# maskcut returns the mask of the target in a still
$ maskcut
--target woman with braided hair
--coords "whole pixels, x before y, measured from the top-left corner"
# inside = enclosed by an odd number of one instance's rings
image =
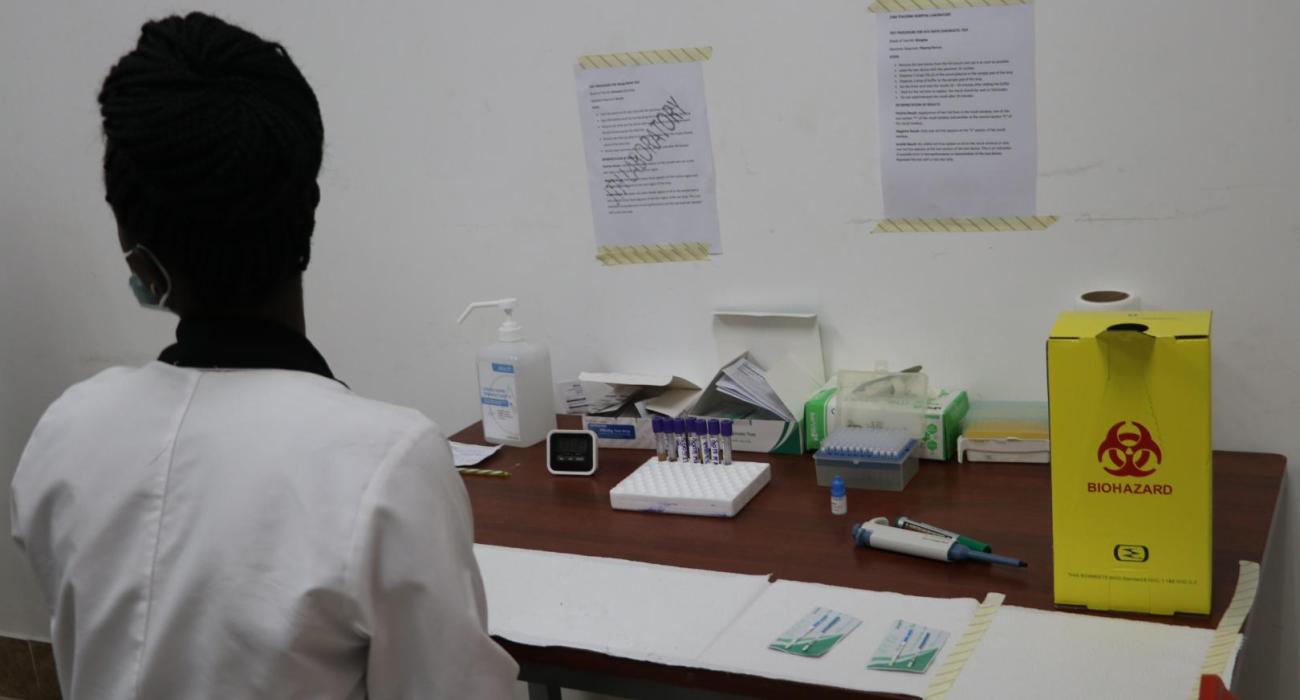
[[[14,476],[12,532],[33,566],[51,609],[51,632],[63,695],[74,700],[130,698],[493,698],[509,696],[518,667],[488,635],[482,586],[474,556],[468,499],[439,428],[416,411],[361,398],[337,380],[305,334],[302,276],[310,261],[324,129],[314,92],[283,47],[211,16],[195,13],[145,23],[137,45],[111,69],[98,95],[105,137],[104,180],[134,293],[141,304],[179,315],[176,341],[145,367],[115,367],[70,388],[40,419]]]

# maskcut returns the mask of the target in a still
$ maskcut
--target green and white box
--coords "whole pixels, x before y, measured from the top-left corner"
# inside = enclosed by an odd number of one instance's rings
[[[815,451],[819,449],[823,440],[839,425],[837,406],[838,385],[833,377],[830,382],[825,385],[805,403],[804,410],[805,448],[810,451]]]
[[[967,394],[964,390],[941,390],[938,396],[930,399],[926,407],[922,441],[918,457],[925,459],[946,461],[955,457],[957,439],[960,433],[962,420],[969,410],[970,404]]]
[[[922,442],[918,454],[921,459],[946,461],[955,457],[957,439],[961,430],[961,422],[971,407],[965,390],[945,390],[927,402],[922,429]],[[823,440],[840,425],[837,401],[838,387],[833,382],[826,385],[804,404],[805,447],[809,450],[818,450]]]

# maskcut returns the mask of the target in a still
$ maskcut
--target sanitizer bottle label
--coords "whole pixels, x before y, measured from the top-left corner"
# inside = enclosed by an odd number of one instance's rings
[[[520,439],[520,429],[516,398],[516,380],[515,367],[510,364],[483,360],[478,363],[480,395],[484,433],[487,439],[516,441]]]

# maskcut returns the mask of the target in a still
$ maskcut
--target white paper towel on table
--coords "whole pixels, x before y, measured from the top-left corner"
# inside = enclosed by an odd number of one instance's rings
[[[1202,661],[1211,642],[1212,630],[1087,615],[1003,606],[959,676],[949,699],[954,700],[997,697],[1094,700],[1098,698],[1127,698],[1187,700],[1199,682]]]
[[[970,598],[929,598],[781,580],[775,582],[717,638],[701,658],[701,667],[859,690],[923,696],[933,676],[977,609],[979,602]],[[949,640],[926,675],[866,669],[866,665],[896,618],[950,632]],[[861,625],[821,658],[803,657],[767,649],[767,645],[792,624],[819,605],[862,619]]]
[[[973,598],[929,598],[789,581],[768,582],[768,578],[672,567],[614,559],[475,545],[488,600],[490,633],[525,644],[586,649],[620,657],[854,689],[922,697],[979,605]],[[1184,700],[1192,694],[1213,634],[1211,630],[1070,613],[1003,606],[960,674],[948,700],[994,698],[1051,698],[1055,700],[1129,698]],[[926,674],[905,674],[864,668],[895,618],[950,632],[949,640]],[[797,619],[820,605],[861,618],[862,624],[821,659],[782,654],[766,646]]]
[[[734,574],[665,566],[623,560],[554,553],[477,544],[473,547],[481,570],[489,608],[489,629],[492,634],[525,644],[586,649],[627,658],[694,667],[704,650],[769,584],[768,576]]]

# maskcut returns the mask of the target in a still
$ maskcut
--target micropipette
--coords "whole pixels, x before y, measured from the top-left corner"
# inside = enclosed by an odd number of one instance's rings
[[[1025,562],[1011,558],[973,550],[947,537],[932,535],[890,526],[886,518],[878,517],[870,521],[853,525],[852,534],[855,544],[865,547],[887,550],[940,561],[953,561],[974,560],[1016,567],[1028,567]]]

